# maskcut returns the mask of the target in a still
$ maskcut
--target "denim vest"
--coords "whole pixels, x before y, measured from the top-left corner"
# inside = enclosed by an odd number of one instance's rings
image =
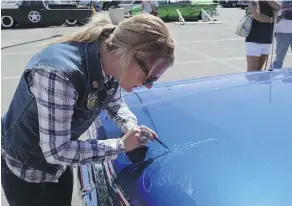
[[[27,79],[27,71],[37,69],[52,70],[56,70],[63,73],[72,83],[78,94],[78,99],[75,106],[71,126],[71,140],[76,140],[86,131],[106,105],[109,98],[107,90],[109,86],[105,84],[102,72],[98,50],[98,42],[91,43],[59,43],[49,46],[42,51],[36,54],[30,59],[22,76],[11,103],[7,112],[1,119],[2,127],[2,136],[1,147],[11,156],[21,162],[25,165],[45,172],[54,176],[60,166],[51,164],[46,161],[39,145],[38,112],[35,97],[29,92],[29,82]],[[111,86],[117,91],[118,83],[115,81]]]

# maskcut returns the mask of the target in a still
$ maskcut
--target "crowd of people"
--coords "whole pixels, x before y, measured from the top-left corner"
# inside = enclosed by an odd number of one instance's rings
[[[273,69],[282,68],[284,60],[290,46],[292,51],[292,1],[276,0],[251,0],[247,10],[254,16],[250,33],[245,39],[246,45],[246,49],[247,71],[259,71],[263,69]],[[157,0],[142,0],[141,2],[142,12],[145,13],[159,16],[158,9],[159,4]],[[276,48],[275,53],[276,55],[274,61],[272,55],[274,48],[274,44]],[[271,58],[271,64],[268,66],[269,58]]]

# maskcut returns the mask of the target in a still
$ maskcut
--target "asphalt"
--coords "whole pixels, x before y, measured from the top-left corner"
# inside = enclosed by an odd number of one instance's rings
[[[159,81],[172,81],[193,78],[246,72],[245,47],[244,39],[239,37],[234,33],[238,22],[245,12],[237,8],[218,8],[219,15],[214,18],[221,21],[221,24],[190,24],[180,25],[168,23],[171,32],[176,42],[176,56],[175,65],[168,70]],[[57,36],[80,29],[80,27],[51,27],[49,28],[19,29],[5,30],[1,30],[1,55],[2,59],[1,66],[1,99],[1,115],[6,112],[22,73],[25,65],[34,53],[44,47]],[[292,67],[292,53],[289,51],[284,63],[284,67]],[[76,197],[77,195],[75,190],[72,206],[80,205]],[[1,201],[3,206],[7,205],[4,195],[2,190]]]

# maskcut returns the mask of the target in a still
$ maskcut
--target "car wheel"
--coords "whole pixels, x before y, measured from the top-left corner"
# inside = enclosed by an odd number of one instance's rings
[[[77,24],[82,26],[83,25],[87,24],[88,22],[89,21],[85,19],[83,20],[78,21],[78,23]]]
[[[13,27],[14,23],[15,23],[12,17],[10,16],[2,16],[1,19],[1,23],[2,27],[6,28],[10,28]]]
[[[70,26],[74,26],[77,25],[78,21],[76,20],[67,20],[69,19],[65,20],[66,24]]]

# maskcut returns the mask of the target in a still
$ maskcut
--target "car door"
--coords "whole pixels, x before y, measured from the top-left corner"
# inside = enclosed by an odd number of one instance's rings
[[[39,26],[46,26],[62,24],[62,21],[56,16],[47,8],[46,7],[46,1],[23,1],[23,2],[19,8],[19,13],[16,20],[20,25]]]

